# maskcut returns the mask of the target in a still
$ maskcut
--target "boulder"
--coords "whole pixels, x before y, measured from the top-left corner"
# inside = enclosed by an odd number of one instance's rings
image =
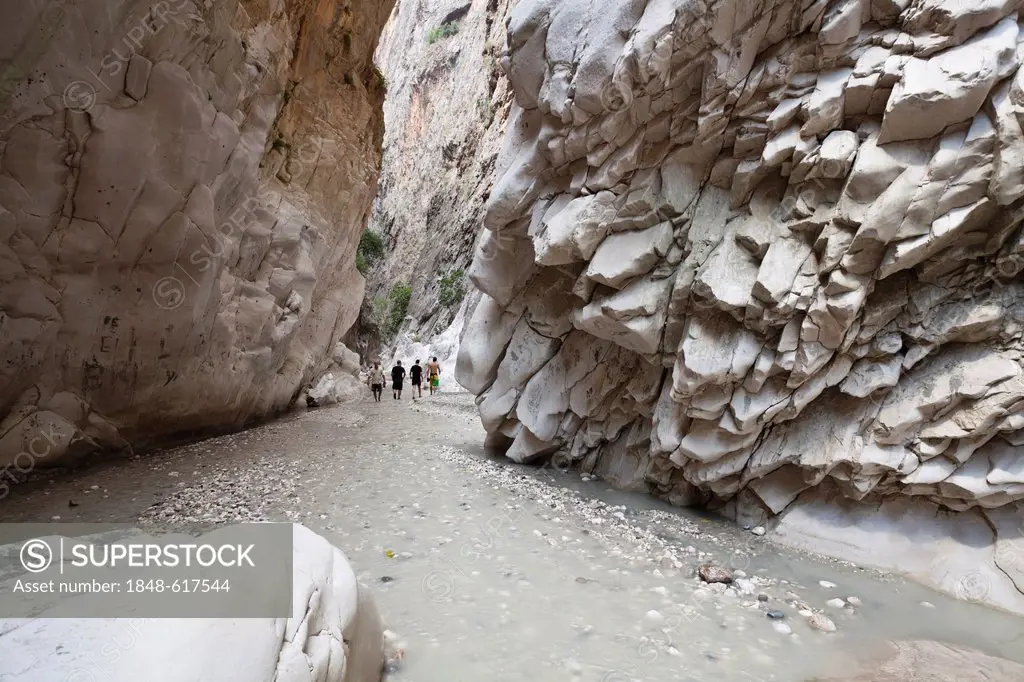
[[[45,618],[45,612],[32,619],[0,620],[0,646],[6,652],[0,664],[0,674],[14,682],[62,682],[73,679],[105,679],[114,682],[126,682],[143,678],[160,682],[183,682],[207,678],[233,682],[380,682],[384,661],[383,626],[369,591],[359,584],[343,553],[317,534],[296,524],[293,531],[293,614],[288,618],[208,619],[87,619]]]

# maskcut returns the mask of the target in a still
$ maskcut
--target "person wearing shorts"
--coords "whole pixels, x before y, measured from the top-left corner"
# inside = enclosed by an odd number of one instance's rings
[[[406,370],[402,365],[401,361],[397,361],[395,366],[392,370],[391,375],[393,383],[393,398],[397,400],[401,400],[401,391],[402,393],[404,379],[406,375]]]
[[[422,375],[423,371],[418,358],[410,369],[410,379],[414,394],[414,399],[417,397],[422,398],[422,390],[421,386],[422,382]]]
[[[440,367],[436,356],[432,360],[427,367],[428,371],[430,395],[434,394],[436,390],[439,390],[439,383]]]
[[[370,385],[375,401],[380,403],[385,382],[385,378],[380,366],[379,362],[374,362],[373,367],[369,372],[367,380],[369,387]]]

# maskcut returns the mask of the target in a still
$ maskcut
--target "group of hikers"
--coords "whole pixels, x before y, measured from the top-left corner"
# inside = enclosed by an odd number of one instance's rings
[[[384,388],[385,376],[379,362],[375,362],[369,372],[367,382],[371,389],[376,402],[380,402]],[[400,400],[406,375],[406,370],[401,361],[397,361],[391,372],[393,395],[393,399]],[[408,373],[414,394],[412,398],[422,397],[423,369],[418,358]],[[426,366],[429,394],[433,395],[439,388],[440,365],[436,356]]]

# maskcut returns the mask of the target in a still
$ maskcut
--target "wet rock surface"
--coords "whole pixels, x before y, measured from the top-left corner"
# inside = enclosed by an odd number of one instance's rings
[[[922,641],[911,641],[895,644],[889,656],[873,667],[874,669],[857,675],[838,678],[829,678],[828,682],[987,682],[991,680],[1020,679],[1024,676],[1024,666],[1011,662],[992,658],[979,651],[962,648],[938,642]]]
[[[944,639],[997,656],[1020,658],[1020,619],[951,600],[912,584],[843,564],[800,556],[722,521],[676,510],[651,498],[614,493],[602,480],[583,481],[576,472],[522,467],[490,455],[478,446],[482,435],[471,395],[444,393],[431,400],[351,403],[305,412],[251,430],[69,475],[52,475],[16,488],[0,505],[5,520],[45,520],[56,514],[69,521],[140,521],[162,527],[175,523],[204,524],[263,519],[299,521],[344,549],[359,581],[371,586],[387,627],[387,664],[393,680],[446,681],[456,679],[617,681],[630,679],[677,680],[681,664],[693,680],[796,682],[858,670],[851,662],[885,654],[888,640]],[[706,584],[696,573],[707,564],[729,569],[732,584]],[[848,593],[860,595],[859,609],[828,610],[827,600]],[[837,630],[831,634],[815,630],[801,612],[827,614]],[[765,616],[772,609],[787,616],[780,622]],[[66,507],[71,494],[81,501],[79,507]]]

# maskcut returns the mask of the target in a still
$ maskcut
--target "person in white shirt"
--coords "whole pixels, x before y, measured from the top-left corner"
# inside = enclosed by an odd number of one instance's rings
[[[374,362],[373,368],[369,372],[367,382],[371,388],[376,402],[380,403],[385,381],[385,377],[383,371],[381,370],[379,362]]]

